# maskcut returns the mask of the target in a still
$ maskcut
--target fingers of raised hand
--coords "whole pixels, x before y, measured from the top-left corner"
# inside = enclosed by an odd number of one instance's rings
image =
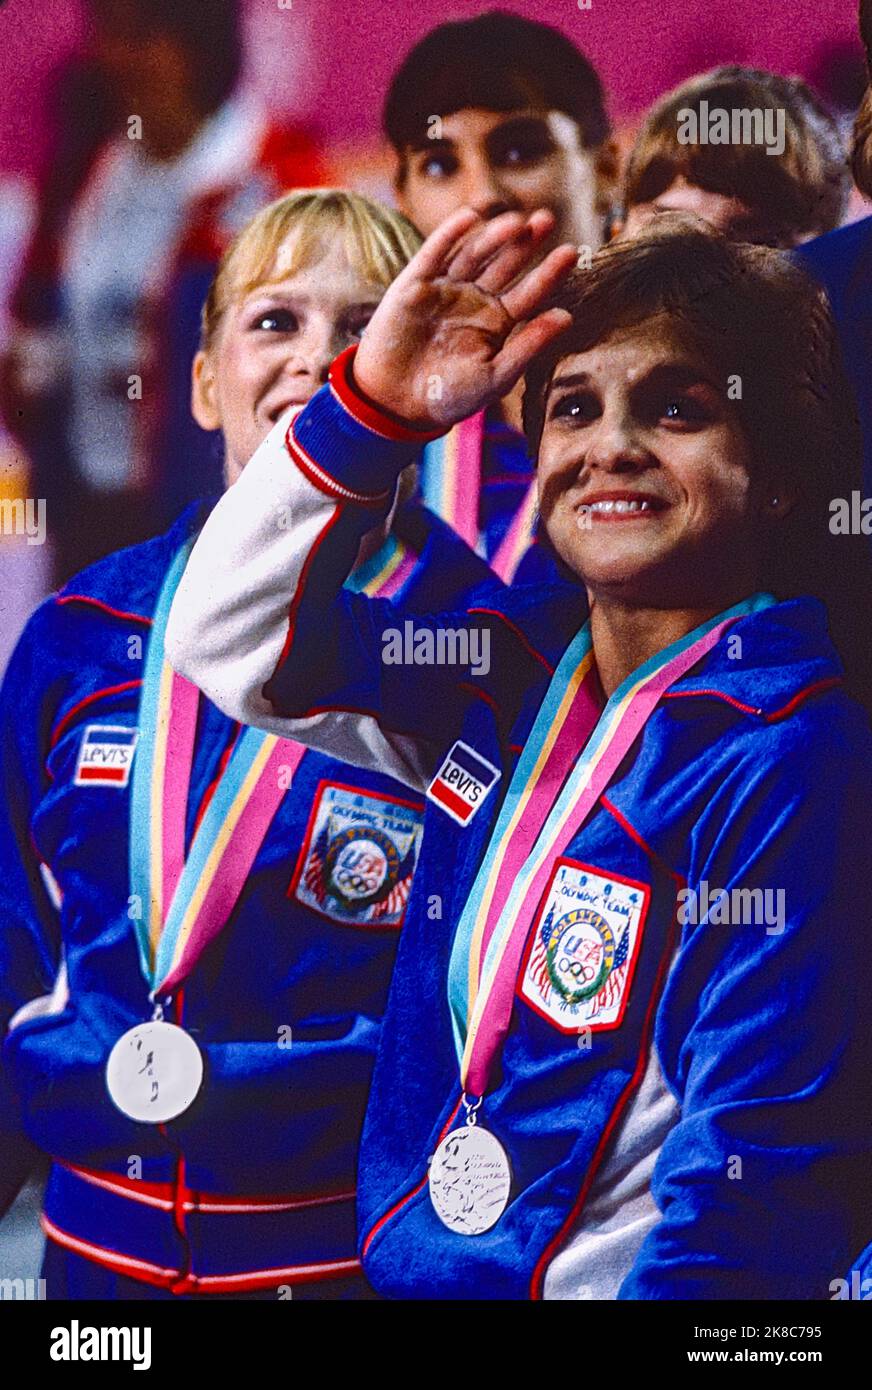
[[[446,218],[426,240],[402,273],[402,278],[419,279],[430,279],[446,273],[449,265],[463,243],[473,230],[485,225],[482,218],[470,208],[461,208]]]
[[[519,379],[534,356],[569,326],[572,320],[568,311],[561,309],[551,309],[520,325],[509,337],[493,364],[493,381],[496,391],[501,395],[506,394]]]
[[[459,245],[447,268],[446,275],[456,281],[477,282],[490,263],[508,246],[521,242],[528,243],[530,235],[525,217],[518,212],[506,212],[471,229],[466,237]]]
[[[539,265],[535,266],[520,280],[502,295],[502,302],[508,314],[516,321],[529,318],[568,276],[577,263],[577,248],[565,243],[551,252]]]
[[[553,215],[536,213],[529,218],[523,233],[502,245],[477,279],[479,287],[493,294],[500,294],[524,269],[539,252],[542,242],[553,230]]]

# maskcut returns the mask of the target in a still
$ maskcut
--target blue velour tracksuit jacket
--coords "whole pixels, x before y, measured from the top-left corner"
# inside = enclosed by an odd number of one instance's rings
[[[164,536],[91,566],[43,604],[28,623],[6,674],[0,704],[3,809],[0,826],[0,1125],[0,1209],[13,1198],[36,1148],[52,1156],[43,1223],[51,1242],[94,1263],[97,1291],[106,1270],[176,1294],[234,1293],[360,1277],[355,1238],[354,1194],[359,1137],[387,987],[420,844],[423,800],[389,776],[308,751],[270,827],[228,925],[208,947],[174,1001],[172,1017],[191,1032],[206,1059],[203,1086],[191,1109],[165,1125],[138,1124],[113,1107],[103,1080],[108,1053],[126,1029],[152,1016],[129,910],[128,836],[131,783],[81,782],[76,773],[89,730],[111,742],[117,730],[137,729],[144,660],[160,585],[179,546],[201,525],[207,506],[194,506]],[[394,528],[418,559],[402,590],[411,605],[452,597],[491,572],[441,522],[418,506],[407,507]],[[395,838],[400,868],[391,910],[381,917],[330,890],[323,865],[332,837],[358,825]],[[187,811],[187,842],[240,728],[202,698]]]
[[[614,986],[624,1004],[621,1017],[579,1047],[580,1018],[561,1012],[541,968],[541,942],[554,902],[546,893],[530,926],[511,1022],[480,1117],[507,1150],[513,1174],[510,1204],[493,1229],[470,1239],[443,1227],[428,1197],[428,1162],[444,1133],[464,1119],[446,988],[452,939],[515,765],[555,667],[583,617],[578,591],[558,584],[485,591],[466,604],[415,619],[415,632],[478,629],[491,644],[487,673],[459,664],[394,664],[381,659],[403,608],[341,590],[359,539],[414,447],[410,434],[356,396],[351,374],[337,363],[331,381],[295,420],[292,444],[273,436],[210,518],[193,553],[170,621],[170,659],[227,708],[266,695],[273,711],[263,724],[293,734],[314,711],[353,711],[432,751],[431,774],[452,749],[499,770],[499,781],[462,824],[429,785],[421,863],[396,960],[362,1143],[358,1199],[363,1266],[376,1288],[388,1296],[425,1298],[826,1299],[872,1233],[872,1030],[870,1026],[872,862],[868,813],[872,742],[865,713],[847,696],[821,604],[808,596],[785,600],[741,618],[701,661],[668,689],[589,817],[554,867],[572,889],[598,898],[632,887],[644,904],[632,970],[616,959]],[[244,613],[223,631],[221,614],[236,584],[264,629],[247,652]],[[301,521],[278,540],[262,513],[285,489]],[[270,658],[257,676],[257,642]]]

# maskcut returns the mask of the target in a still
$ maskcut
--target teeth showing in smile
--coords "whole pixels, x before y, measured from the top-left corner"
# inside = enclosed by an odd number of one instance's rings
[[[652,510],[649,501],[639,500],[603,500],[588,504],[581,509],[595,513],[606,514],[617,513],[621,514],[648,511]]]

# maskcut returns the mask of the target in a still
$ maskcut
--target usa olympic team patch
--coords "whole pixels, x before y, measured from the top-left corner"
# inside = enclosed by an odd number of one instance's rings
[[[559,858],[525,952],[517,993],[538,1013],[564,1033],[577,1033],[583,1026],[595,1031],[618,1027],[623,1018],[634,973],[650,897],[649,887],[576,861]]]
[[[401,927],[411,889],[420,847],[423,823],[423,807],[349,786],[323,782],[319,787],[309,825],[289,892],[299,903],[336,922],[380,929]]]

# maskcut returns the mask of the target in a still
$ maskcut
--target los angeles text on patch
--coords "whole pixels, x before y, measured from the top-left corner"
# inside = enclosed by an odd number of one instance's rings
[[[423,805],[378,795],[352,786],[322,782],[316,795],[312,815],[289,891],[302,904],[338,923],[380,928],[398,928],[402,925],[419,853],[423,823]]]
[[[138,732],[123,726],[103,726],[91,725],[86,727],[80,747],[74,780],[76,785],[106,785],[122,788],[128,784]]]
[[[479,808],[501,775],[500,771],[459,739],[453,746],[427,790],[427,797],[437,803],[459,824],[466,825]]]
[[[519,977],[518,994],[537,1012],[565,1033],[576,1033],[584,1026],[594,1031],[616,1028],[623,1019],[638,955],[650,894],[648,886],[576,861],[559,858],[527,946]]]

